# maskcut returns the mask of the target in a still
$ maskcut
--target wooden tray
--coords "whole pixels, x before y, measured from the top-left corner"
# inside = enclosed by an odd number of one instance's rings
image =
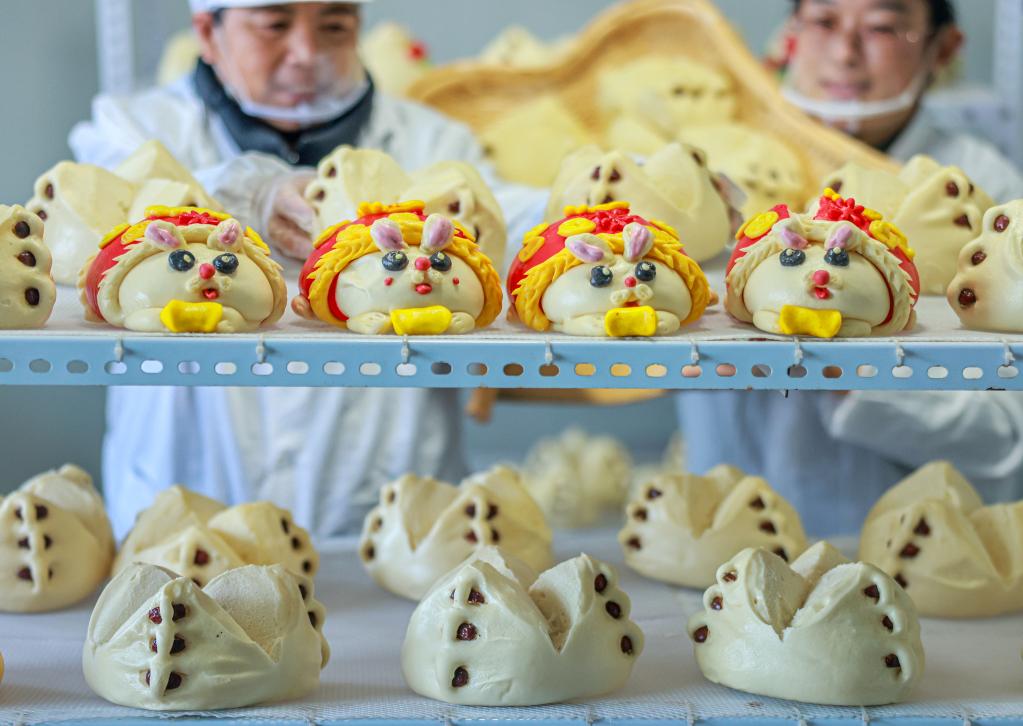
[[[599,139],[609,121],[600,105],[599,80],[603,72],[645,56],[681,56],[728,73],[734,80],[738,102],[736,120],[785,140],[803,163],[806,202],[820,194],[819,184],[823,177],[851,160],[870,168],[898,169],[898,165],[883,154],[808,117],[782,97],[776,80],[754,57],[736,31],[709,0],[634,0],[620,4],[599,16],[581,32],[562,59],[546,67],[522,69],[494,67],[469,60],[435,69],[424,76],[410,89],[410,96],[470,125],[478,134],[514,109],[539,98],[554,96],[574,113],[580,125]],[[544,133],[543,119],[538,119],[535,127],[537,135]]]

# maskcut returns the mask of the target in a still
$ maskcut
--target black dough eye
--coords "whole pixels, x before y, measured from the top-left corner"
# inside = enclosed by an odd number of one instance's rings
[[[827,264],[839,267],[846,267],[850,264],[850,260],[848,252],[842,249],[833,248],[825,254],[824,260]]]
[[[196,260],[193,254],[186,250],[175,250],[169,256],[169,265],[173,270],[181,272],[186,272],[190,270],[195,266]]]
[[[432,268],[440,272],[448,272],[452,267],[452,262],[451,258],[442,252],[437,252],[430,257],[430,261]]]
[[[790,248],[783,251],[780,256],[780,261],[783,266],[790,267],[794,267],[802,265],[806,259],[805,251]]]
[[[652,282],[656,276],[656,268],[654,264],[643,260],[642,262],[638,263],[635,269],[635,275],[637,279],[643,282]]]
[[[610,285],[613,279],[613,274],[610,268],[602,265],[592,269],[590,279],[591,286],[600,288]]]
[[[217,271],[223,274],[229,275],[236,272],[239,265],[239,261],[236,255],[229,253],[225,253],[215,258],[213,264]]]
[[[382,261],[383,266],[387,271],[397,272],[405,269],[408,265],[409,261],[407,256],[404,252],[396,251],[392,251],[385,254]]]

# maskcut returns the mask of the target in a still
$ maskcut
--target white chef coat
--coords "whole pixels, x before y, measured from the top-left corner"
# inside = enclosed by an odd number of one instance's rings
[[[266,499],[291,510],[298,522],[319,537],[358,529],[365,512],[374,504],[380,485],[407,472],[457,480],[466,473],[460,433],[461,410],[457,391],[408,389],[151,388],[110,388],[103,456],[103,486],[116,536],[127,534],[138,511],[148,506],[158,492],[177,482],[229,503]],[[171,85],[124,97],[101,96],[94,101],[92,119],[75,127],[69,140],[77,160],[111,168],[145,141],[158,138],[235,217],[261,231],[274,182],[293,168],[279,158],[257,153],[242,153],[219,119],[203,105],[189,76]],[[423,106],[377,93],[370,118],[357,146],[380,149],[393,156],[403,168],[414,170],[441,160],[460,160],[476,165],[492,185],[510,226],[509,248],[516,248],[516,234],[541,221],[546,193],[496,182],[470,129]],[[298,265],[286,263],[288,280],[297,280]]]
[[[870,507],[882,493],[917,468],[935,459],[950,459],[977,488],[988,503],[1023,498],[1023,392],[852,392],[845,395],[827,392],[792,392],[787,398],[776,392],[755,391],[693,392],[680,393],[677,399],[680,426],[686,441],[687,467],[702,473],[720,463],[730,463],[763,477],[797,508],[809,533],[818,536],[857,534]],[[985,191],[1000,202],[1023,197],[1023,180],[1018,171],[988,143],[964,134],[952,134],[936,128],[922,111],[888,151],[902,161],[924,152],[943,164],[960,166]]]

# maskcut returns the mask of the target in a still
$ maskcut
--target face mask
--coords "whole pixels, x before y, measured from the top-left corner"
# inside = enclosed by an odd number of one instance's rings
[[[259,103],[253,100],[248,92],[237,86],[227,83],[220,77],[225,90],[246,115],[266,121],[293,124],[303,128],[319,125],[339,118],[356,105],[363,97],[370,86],[364,70],[358,62],[354,63],[353,72],[346,77],[338,77],[332,59],[324,55],[318,55],[315,61],[315,78],[316,96],[313,100],[290,107],[277,106]],[[221,55],[233,71],[232,75],[237,78],[241,76],[233,62],[231,52],[226,52]]]
[[[892,115],[913,107],[927,88],[932,73],[928,69],[930,62],[925,62],[923,68],[902,92],[895,96],[875,101],[861,101],[856,99],[835,101],[811,98],[796,89],[791,82],[791,76],[782,89],[782,93],[789,102],[823,122],[840,127],[847,133],[855,135],[864,122]],[[927,56],[932,62],[937,52],[933,47],[927,51]]]
[[[783,86],[782,92],[786,99],[805,112],[827,123],[840,125],[850,133],[854,133],[863,121],[890,115],[910,109],[915,105],[927,85],[928,73],[923,72],[914,78],[906,89],[895,97],[875,101],[843,100],[838,101],[813,99],[803,94],[790,84]]]

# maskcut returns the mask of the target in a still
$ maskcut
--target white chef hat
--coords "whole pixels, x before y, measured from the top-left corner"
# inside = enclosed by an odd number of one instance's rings
[[[366,4],[374,0],[189,0],[192,13],[209,12],[226,8],[250,8],[270,5],[293,4],[299,2],[343,2],[353,4]]]

